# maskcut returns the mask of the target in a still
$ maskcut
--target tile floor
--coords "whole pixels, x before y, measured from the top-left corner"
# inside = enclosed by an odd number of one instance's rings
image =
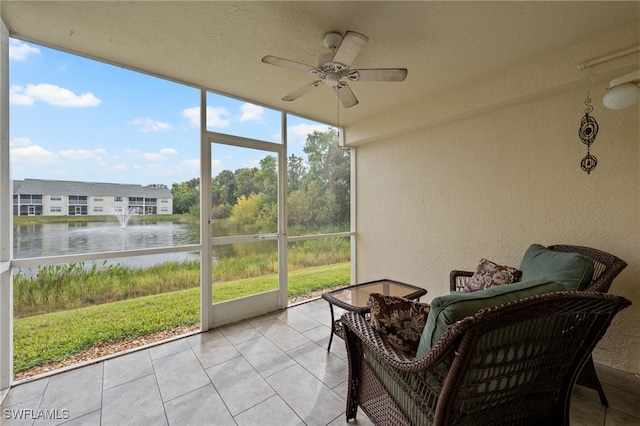
[[[160,425],[347,425],[344,417],[347,373],[346,353],[342,339],[336,339],[329,354],[326,350],[329,333],[329,312],[327,302],[320,299],[285,310],[129,353],[91,365],[19,384],[10,390],[1,405],[0,418],[1,425]],[[606,426],[640,424],[640,377],[597,365],[611,406],[606,410],[600,403],[594,390],[577,387],[572,400],[571,424],[577,426],[601,425]],[[371,425],[370,421],[359,411],[357,425]],[[35,418],[46,414],[53,418]]]

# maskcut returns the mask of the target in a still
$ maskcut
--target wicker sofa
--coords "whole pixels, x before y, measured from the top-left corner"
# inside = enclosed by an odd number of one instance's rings
[[[459,321],[452,309],[469,304],[454,302],[445,295],[437,315],[432,301],[429,319],[438,318],[425,326],[425,331],[438,328],[440,322],[450,323],[442,333],[427,333],[435,340],[424,355],[416,357],[397,348],[362,316],[350,312],[342,316],[349,363],[349,380],[346,415],[347,420],[355,419],[359,406],[376,425],[432,425],[569,424],[569,406],[571,394],[579,372],[616,314],[631,303],[627,299],[609,294],[559,291],[528,297],[482,310]],[[546,291],[553,282],[535,284]],[[456,314],[463,315],[464,309]]]
[[[573,254],[590,259],[593,264],[593,272],[590,278],[580,290],[607,293],[613,281],[628,264],[615,255],[594,248],[572,245],[553,245],[546,248],[552,252],[560,254]],[[577,384],[596,390],[603,406],[608,407],[608,401],[596,372],[591,354],[578,379]],[[473,271],[452,270],[450,274],[450,291],[464,291],[465,285],[473,275]],[[553,268],[544,271],[544,277],[556,279]],[[521,261],[526,262],[527,252]],[[539,278],[540,274],[536,273],[534,278]],[[537,246],[532,245],[528,251]]]

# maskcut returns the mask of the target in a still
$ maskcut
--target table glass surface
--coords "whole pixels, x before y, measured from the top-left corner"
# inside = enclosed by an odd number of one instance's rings
[[[403,297],[415,292],[417,288],[393,281],[380,281],[368,284],[358,285],[330,292],[332,297],[356,307],[366,307],[370,293],[376,293],[398,297]]]

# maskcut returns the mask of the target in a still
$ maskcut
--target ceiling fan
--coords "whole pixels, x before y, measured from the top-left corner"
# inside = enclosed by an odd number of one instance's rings
[[[325,83],[334,90],[343,106],[347,108],[357,105],[358,101],[351,89],[343,79],[351,81],[379,81],[402,82],[407,76],[407,68],[357,69],[350,69],[350,65],[369,39],[365,35],[352,31],[348,31],[343,35],[334,32],[324,35],[324,44],[330,51],[319,56],[316,67],[269,55],[262,58],[262,62],[286,68],[307,72],[314,75],[319,79],[298,89],[282,98],[285,101],[293,101]]]

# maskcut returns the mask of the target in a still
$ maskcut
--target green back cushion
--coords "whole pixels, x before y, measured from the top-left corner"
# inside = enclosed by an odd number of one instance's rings
[[[543,279],[556,281],[564,283],[568,290],[584,290],[591,282],[594,271],[594,265],[592,260],[586,257],[576,253],[568,253],[552,251],[541,245],[537,244],[533,244],[528,248],[523,257],[521,264],[519,268],[522,272],[521,281],[526,281]]]
[[[479,310],[514,301],[531,296],[565,290],[567,289],[563,283],[546,280],[535,280],[533,281],[523,281],[511,284],[491,287],[487,289],[474,292],[453,292],[448,295],[438,297],[432,300],[429,314],[417,350],[416,357],[420,357],[427,353],[433,345],[445,331],[448,326],[469,316],[475,315]]]

